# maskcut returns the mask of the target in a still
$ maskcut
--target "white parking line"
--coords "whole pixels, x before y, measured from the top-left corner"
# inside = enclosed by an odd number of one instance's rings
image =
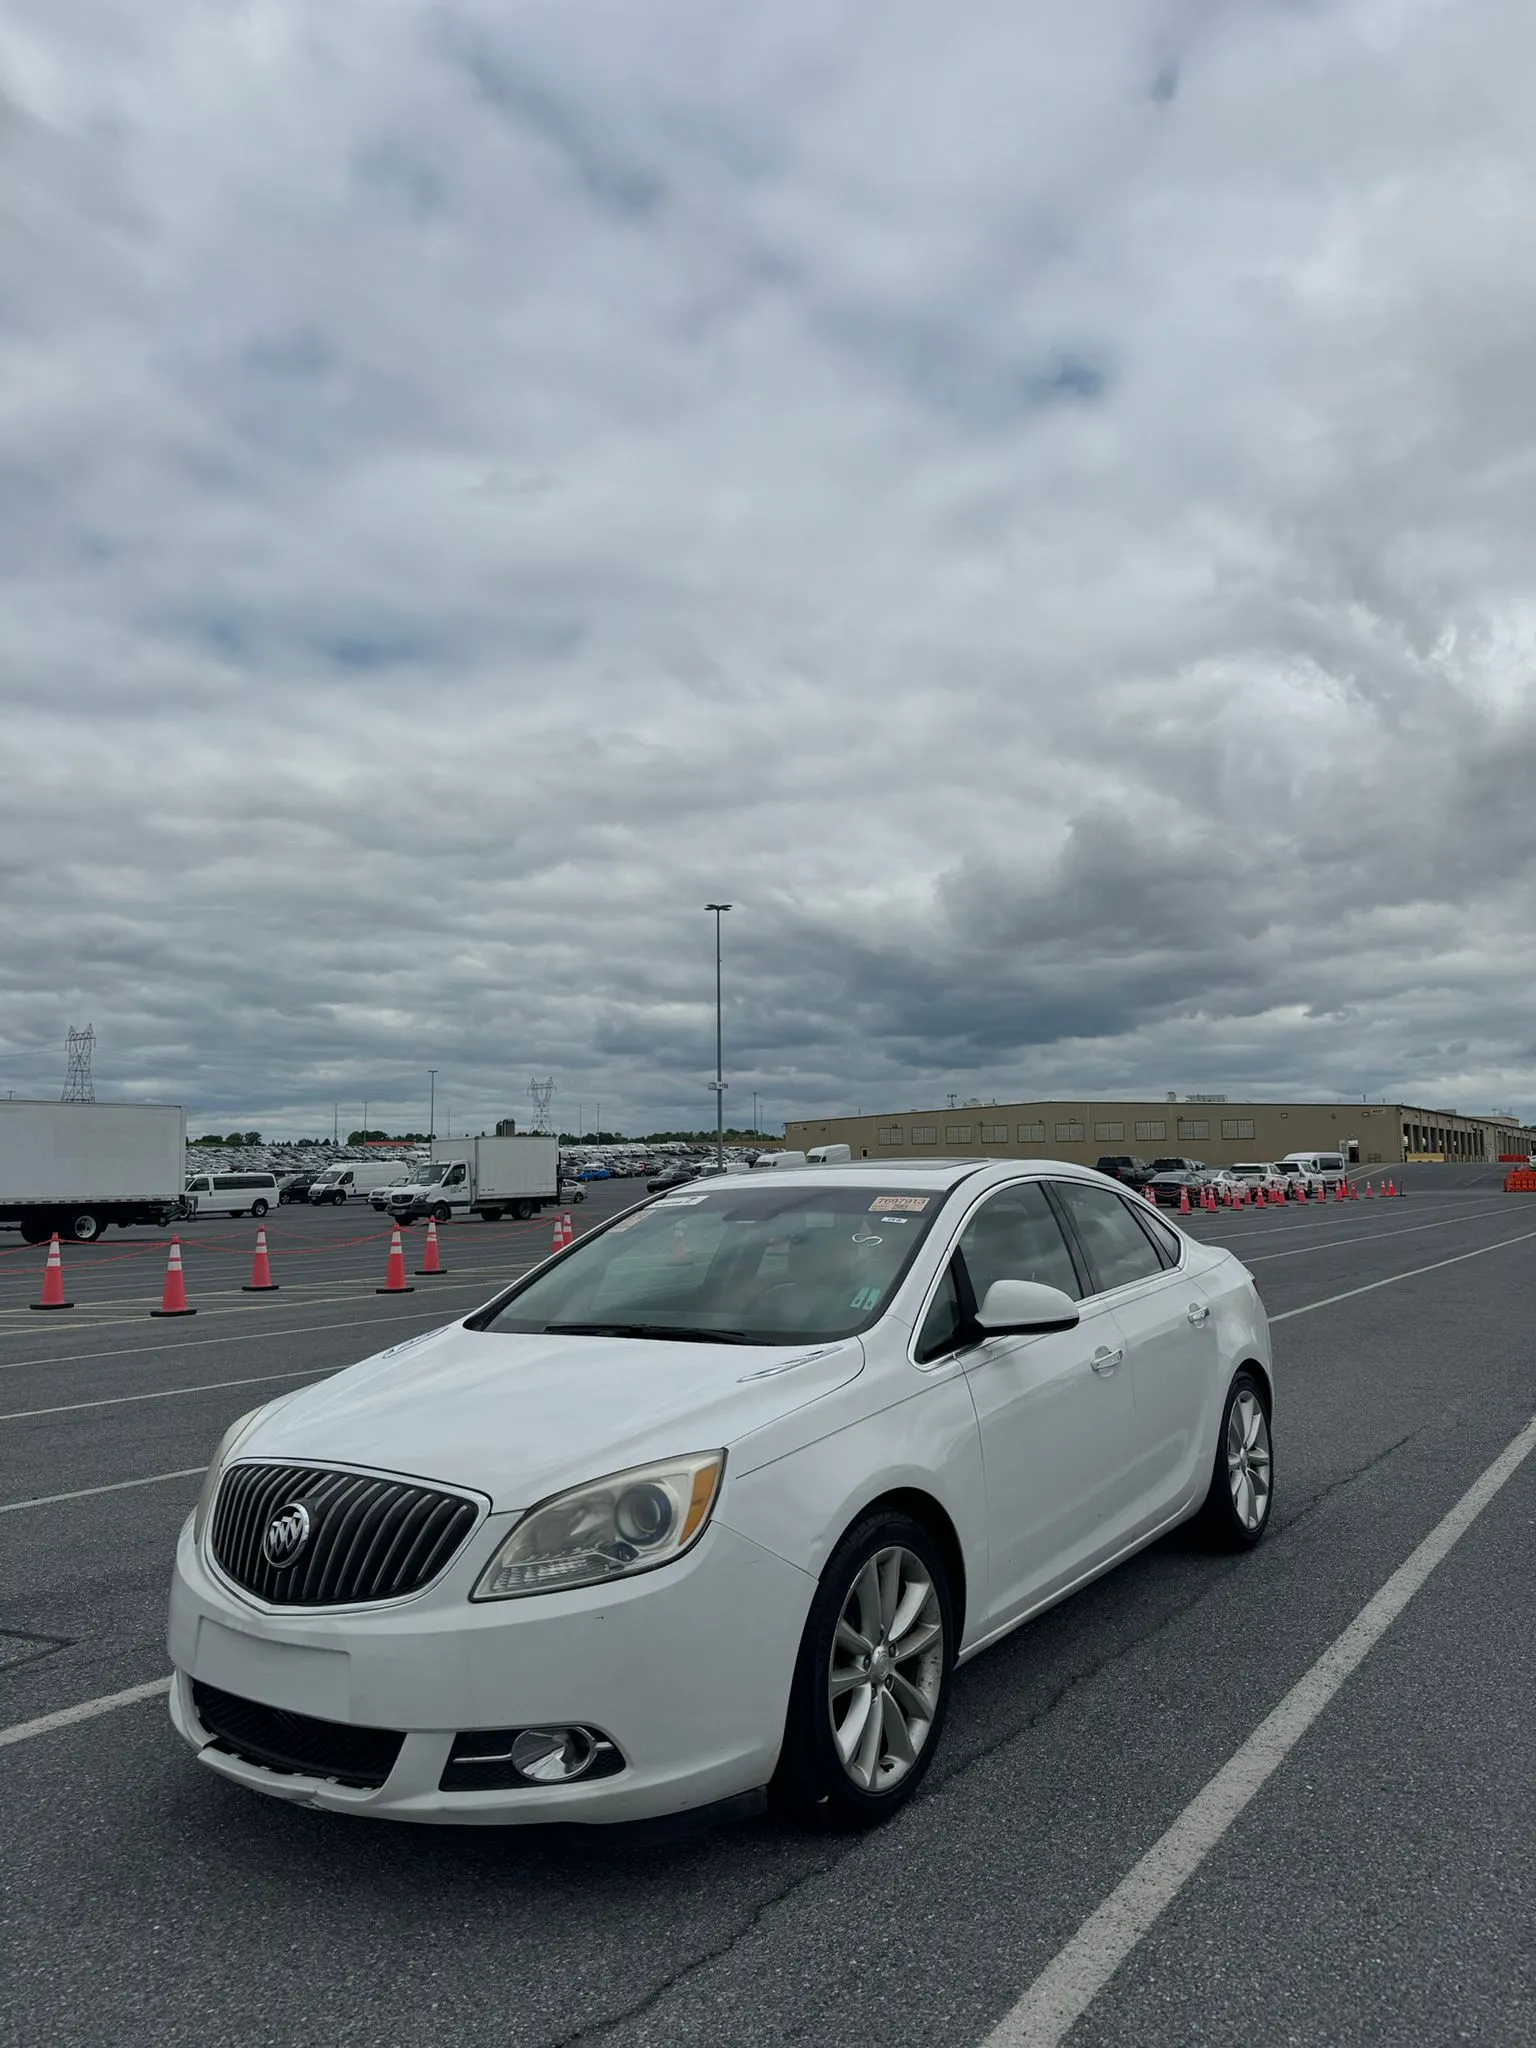
[[[1325,1244],[1309,1244],[1282,1251],[1244,1256],[1243,1262],[1248,1265],[1328,1250],[1338,1246],[1377,1241],[1431,1229],[1445,1228],[1486,1215],[1509,1212],[1496,1207],[1474,1212],[1469,1217],[1453,1217],[1405,1226],[1401,1229],[1357,1234],[1351,1237],[1334,1239]]]
[[[168,1676],[117,1693],[105,1696],[0,1730],[0,1747],[6,1747],[169,1692],[170,1680]]]
[[[200,1475],[206,1471],[207,1467],[196,1467],[70,1491],[53,1495],[0,1504],[0,1513],[21,1511]]]
[[[1532,1231],[1413,1269],[1385,1277],[1319,1300],[1271,1315],[1267,1318],[1271,1325],[1374,1291],[1487,1254],[1495,1250],[1536,1239],[1536,1231]]]
[[[140,1346],[115,1348],[78,1354],[65,1354],[31,1358],[0,1364],[0,1371],[20,1370],[130,1357],[270,1339],[272,1331],[256,1330],[223,1336],[205,1337],[189,1330],[185,1339],[178,1343],[164,1341]],[[284,1340],[304,1335],[354,1329],[387,1327],[383,1314],[331,1324],[284,1329],[279,1333]],[[418,1310],[398,1312],[398,1320],[429,1319],[438,1311],[422,1307]],[[445,1326],[458,1318],[447,1316]]]
[[[1052,1960],[988,2037],[984,2048],[1057,2048],[1085,2011],[1421,1587],[1536,1446],[1536,1421],[1534,1417],[1495,1459],[1219,1771],[1208,1782]]]
[[[0,1413],[0,1422],[41,1417],[117,1405],[123,1405],[170,1398],[188,1397],[209,1391],[298,1379],[318,1380],[329,1376],[328,1370],[312,1368],[291,1372],[266,1375],[187,1387],[173,1388],[26,1410]]]

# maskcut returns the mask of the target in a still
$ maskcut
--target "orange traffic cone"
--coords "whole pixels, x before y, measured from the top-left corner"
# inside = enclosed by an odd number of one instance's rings
[[[150,1311],[151,1316],[162,1317],[194,1315],[196,1310],[188,1305],[179,1237],[174,1235],[171,1240],[161,1307]]]
[[[407,1281],[400,1227],[397,1223],[393,1228],[388,1258],[385,1284],[374,1291],[380,1294],[394,1294],[415,1291]]]
[[[59,1236],[56,1231],[52,1236],[45,1266],[41,1299],[29,1305],[31,1309],[38,1311],[58,1310],[72,1308],[75,1304],[65,1298],[60,1242]]]
[[[568,1245],[574,1241],[574,1231],[570,1212],[563,1212],[563,1244]]]
[[[563,1249],[565,1241],[563,1219],[558,1214],[554,1221],[551,1248],[552,1253],[557,1253]]]
[[[1151,1190],[1150,1185],[1146,1185],[1141,1191],[1146,1201],[1156,1210],[1157,1205],[1155,1196]]]
[[[429,1219],[428,1231],[424,1251],[423,1265],[416,1270],[419,1275],[424,1276],[441,1274],[447,1270],[441,1263],[436,1218]]]
[[[259,1225],[253,1259],[251,1280],[243,1286],[242,1291],[252,1292],[261,1291],[279,1291],[277,1284],[272,1280],[268,1250],[264,1227]]]
[[[1179,1214],[1184,1215],[1191,1214],[1191,1206],[1187,1184],[1180,1187]]]

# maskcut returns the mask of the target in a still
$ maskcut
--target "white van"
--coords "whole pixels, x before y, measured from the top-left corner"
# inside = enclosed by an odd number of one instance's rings
[[[851,1147],[845,1143],[835,1143],[811,1148],[806,1154],[806,1163],[811,1164],[828,1164],[851,1163]]]
[[[753,1163],[751,1171],[804,1167],[808,1163],[806,1152],[798,1150],[760,1154]]]
[[[1287,1155],[1277,1163],[1277,1170],[1289,1179],[1300,1179],[1306,1183],[1308,1194],[1329,1193],[1347,1179],[1346,1161],[1340,1152],[1296,1152]]]
[[[399,1179],[402,1163],[397,1159],[392,1161],[358,1162],[339,1161],[324,1170],[311,1185],[307,1199],[314,1205],[343,1205],[350,1199],[368,1199],[375,1190]]]
[[[198,1216],[218,1215],[263,1217],[278,1200],[278,1178],[270,1172],[246,1172],[242,1173],[200,1173],[188,1177],[182,1200],[185,1213]]]

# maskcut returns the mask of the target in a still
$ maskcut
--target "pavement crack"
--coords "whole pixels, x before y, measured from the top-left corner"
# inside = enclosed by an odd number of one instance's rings
[[[771,1912],[791,1898],[800,1888],[831,1871],[860,1847],[862,1837],[854,1837],[837,1852],[825,1855],[778,1886],[775,1890],[758,1902],[730,1934],[691,1958],[620,2011],[549,2039],[548,2048],[582,2048],[612,2036],[618,2029],[630,2026],[660,2005],[669,1994],[703,1970],[731,1955],[738,1947],[751,1938]]]

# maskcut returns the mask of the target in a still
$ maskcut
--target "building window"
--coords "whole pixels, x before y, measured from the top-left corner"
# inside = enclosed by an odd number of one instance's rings
[[[969,1145],[972,1141],[972,1125],[966,1124],[945,1126],[945,1143],[952,1145]]]
[[[877,1128],[877,1143],[883,1145],[901,1145],[904,1141],[903,1127],[899,1125],[886,1125]]]
[[[1080,1121],[1056,1122],[1055,1129],[1055,1138],[1058,1143],[1082,1143],[1085,1139],[1085,1127]]]
[[[1178,1134],[1181,1141],[1209,1139],[1210,1127],[1209,1119],[1201,1118],[1179,1118],[1178,1123]]]
[[[1008,1129],[1006,1124],[983,1124],[980,1128],[980,1140],[983,1144],[994,1145],[1005,1145],[1008,1141]]]
[[[910,1143],[915,1146],[922,1145],[933,1145],[937,1143],[937,1127],[926,1125],[914,1125],[911,1129]]]
[[[1019,1123],[1016,1128],[1017,1142],[1024,1144],[1044,1142],[1046,1133],[1044,1123]]]
[[[1221,1124],[1221,1135],[1224,1140],[1251,1141],[1255,1139],[1255,1125],[1252,1119],[1222,1119]]]
[[[1095,1141],[1116,1143],[1124,1141],[1125,1129],[1123,1122],[1111,1121],[1107,1122],[1097,1122],[1094,1127]]]
[[[1143,1120],[1135,1123],[1135,1139],[1141,1142],[1162,1142],[1166,1140],[1166,1124],[1164,1120]]]

